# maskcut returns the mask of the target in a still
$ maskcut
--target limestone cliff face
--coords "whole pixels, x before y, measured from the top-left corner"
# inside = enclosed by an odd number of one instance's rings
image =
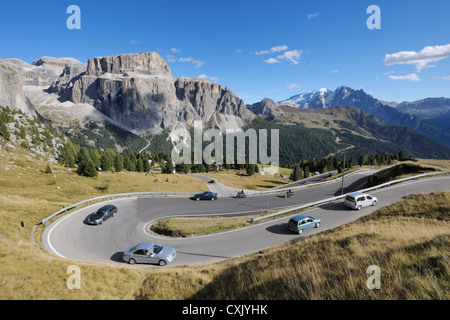
[[[193,125],[196,120],[202,121],[205,128],[214,126],[224,130],[242,128],[246,122],[254,118],[254,114],[247,109],[243,101],[235,96],[228,88],[206,80],[185,78],[176,79],[172,75],[170,67],[157,53],[121,54],[113,56],[92,58],[86,64],[72,58],[59,58],[43,57],[30,64],[18,59],[8,59],[0,60],[0,104],[20,109],[27,113],[33,113],[38,110],[51,108],[56,113],[62,110],[67,113],[67,106],[94,108],[112,121],[133,132],[157,134],[166,129],[171,129],[179,123]]]
[[[200,118],[207,125],[213,125],[218,127],[223,130],[228,129],[234,129],[241,128],[245,122],[254,118],[254,114],[247,109],[243,101],[235,96],[229,89],[206,80],[198,79],[180,78],[175,81],[176,95],[179,102],[180,120],[189,124]]]
[[[7,107],[13,110],[20,110],[26,114],[35,115],[36,113],[34,108],[31,104],[29,100],[25,95],[23,85],[23,81],[21,73],[14,66],[13,62],[4,60],[0,60],[0,106]]]
[[[71,58],[61,58],[43,57],[29,64],[19,59],[6,59],[0,60],[0,105],[9,107],[12,109],[18,109],[30,115],[36,115],[35,107],[31,101],[34,97],[34,95],[29,96],[27,93],[27,88],[35,88],[39,90],[46,89],[53,83],[61,81],[61,78],[67,68],[82,72],[86,69],[86,65],[75,59]]]
[[[71,91],[70,100],[75,103],[88,103],[107,116],[138,133],[148,132],[154,134],[174,126],[180,121],[192,125],[195,120],[202,120],[205,125],[215,125],[224,130],[228,128],[239,128],[243,126],[245,121],[252,119],[253,115],[245,106],[243,101],[232,94],[229,89],[205,80],[184,78],[176,79],[172,77],[170,68],[164,60],[156,53],[140,53],[136,54],[127,54],[93,59],[88,61],[86,72],[77,76],[69,90]]]
[[[126,54],[121,54],[113,56],[101,57],[97,57],[88,61],[86,75],[91,76],[100,76],[106,73],[118,75],[128,73],[139,75],[159,76],[166,77],[172,77],[170,68],[164,60],[155,52],[146,52],[148,53]]]

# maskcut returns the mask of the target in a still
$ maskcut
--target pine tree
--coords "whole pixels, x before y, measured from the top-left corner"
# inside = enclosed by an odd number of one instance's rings
[[[89,152],[90,157],[93,161],[95,168],[99,168],[101,166],[101,162],[99,153],[98,153],[97,149],[94,149]]]
[[[144,171],[145,172],[147,173],[150,172],[151,168],[150,166],[149,159],[146,155],[143,159]]]
[[[138,159],[136,168],[137,172],[144,172],[144,166],[143,161],[141,157],[138,158],[140,159]]]
[[[255,174],[255,165],[253,164],[248,164],[247,169],[247,175],[249,176],[253,176],[251,175]]]
[[[119,172],[123,170],[124,166],[123,158],[121,154],[116,154],[114,161],[114,168],[116,172]]]
[[[77,155],[77,159],[78,167],[77,171],[79,174],[83,174],[85,171],[85,167],[87,166],[88,160],[92,160],[89,155],[89,153],[86,147],[81,147]],[[94,166],[93,162],[92,163]],[[95,170],[95,165],[94,168]]]
[[[170,157],[167,162],[166,169],[167,172],[166,173],[172,174],[174,170],[174,166],[173,165],[172,160]]]
[[[85,167],[84,168],[83,175],[87,176],[88,177],[97,177],[98,175],[98,173],[95,167],[94,163],[91,158],[89,158]]]
[[[290,180],[297,181],[302,179],[303,177],[303,172],[299,164],[298,164],[296,165],[295,165],[291,174]]]
[[[53,171],[51,167],[50,167],[48,163],[45,170],[45,173],[49,174],[53,173]]]
[[[310,176],[310,171],[308,166],[305,166],[304,173],[304,177],[307,178]]]
[[[107,171],[111,169],[113,167],[114,163],[114,155],[113,157],[114,152],[112,150],[108,149],[101,154],[101,167],[103,171]]]

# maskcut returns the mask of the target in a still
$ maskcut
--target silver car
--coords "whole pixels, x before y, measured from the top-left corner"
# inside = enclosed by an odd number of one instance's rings
[[[377,203],[378,199],[374,196],[359,192],[354,192],[346,195],[344,202],[345,205],[353,209],[361,210],[363,208],[369,206],[375,206]]]
[[[164,266],[171,262],[175,259],[176,255],[176,250],[173,248],[165,246],[150,242],[140,243],[140,244],[128,247],[124,252],[122,259],[126,262],[133,264],[137,263],[152,264],[157,264],[161,266]]]

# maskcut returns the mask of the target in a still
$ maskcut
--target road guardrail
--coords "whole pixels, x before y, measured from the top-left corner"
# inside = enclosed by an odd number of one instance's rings
[[[148,197],[153,195],[153,197],[157,196],[162,197],[160,196],[179,195],[192,195],[196,192],[136,192],[132,193],[124,193],[109,195],[101,196],[84,200],[63,208],[60,210],[54,213],[48,217],[41,220],[38,224],[46,224],[49,220],[54,218],[62,213],[66,213],[70,210],[84,204],[90,205],[90,202],[94,202],[100,200],[107,199],[111,200],[113,199],[126,198],[144,196]]]
[[[136,192],[132,193],[124,193],[101,196],[84,200],[63,208],[48,217],[41,220],[38,224],[45,224],[52,219],[63,213],[66,213],[70,210],[84,204],[90,205],[91,202],[107,199],[112,200],[112,199],[129,198],[142,196],[147,197],[158,197],[174,195],[192,195],[198,192]],[[260,220],[305,208],[338,200],[346,196],[346,194],[338,196],[292,208],[271,214],[265,216],[252,219],[252,222]],[[428,176],[436,175],[449,174],[449,170],[444,172],[436,172],[423,174],[391,181],[372,187],[360,190],[362,192],[366,192],[387,186],[393,184]],[[274,193],[278,193],[286,191],[290,189],[293,190],[297,190],[301,188],[315,186],[327,183],[335,182],[338,179],[312,184],[302,186],[295,188],[278,189],[275,191],[256,191],[251,195],[264,195]],[[235,196],[235,194],[220,194],[220,196]]]
[[[335,201],[345,197],[346,194],[341,195],[325,199],[299,206],[280,211],[267,215],[259,217],[252,218],[252,222],[254,222],[262,220],[280,215],[291,212],[306,208],[315,206]],[[364,189],[358,191],[363,193],[378,189],[395,184],[419,178],[424,177],[435,175],[450,174],[450,171],[443,172],[437,172],[422,174],[395,180],[371,187]]]

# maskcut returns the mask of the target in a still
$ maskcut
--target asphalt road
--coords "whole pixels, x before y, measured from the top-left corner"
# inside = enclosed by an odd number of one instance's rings
[[[97,204],[75,211],[60,218],[47,227],[42,236],[43,245],[52,253],[68,259],[124,266],[121,258],[124,249],[133,244],[146,241],[155,242],[173,247],[177,250],[177,257],[171,265],[194,265],[205,264],[244,255],[274,246],[348,223],[385,205],[396,202],[409,194],[425,193],[448,190],[450,176],[408,182],[372,192],[379,200],[378,206],[365,208],[360,211],[347,209],[341,201],[306,210],[304,214],[315,216],[322,220],[320,228],[307,230],[300,236],[287,231],[288,217],[261,223],[245,228],[212,235],[179,239],[165,238],[148,234],[144,229],[149,222],[168,216],[187,215],[209,215],[213,214],[228,215],[259,213],[264,210],[294,206],[320,200],[341,194],[341,182],[309,187],[296,192],[293,198],[287,199],[274,195],[248,197],[244,199],[220,198],[215,201],[194,201],[184,197],[152,198],[132,198],[108,201],[118,207],[118,214],[99,226],[93,226],[83,223],[86,217],[105,203]],[[346,178],[345,193],[352,191],[363,183],[372,172],[368,171]]]

